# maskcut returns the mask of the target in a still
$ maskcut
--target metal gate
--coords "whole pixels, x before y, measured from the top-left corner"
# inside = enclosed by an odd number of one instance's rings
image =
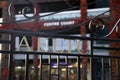
[[[3,72],[7,71],[6,72],[6,76],[8,79],[9,80],[31,80],[33,75],[34,76],[35,76],[33,80],[35,79],[36,80],[83,80],[82,77],[83,73],[87,75],[87,80],[112,80],[112,78],[117,77],[118,80],[119,78],[119,71],[120,73],[119,64],[120,57],[119,56],[115,56],[105,55],[106,53],[103,52],[107,51],[109,54],[109,50],[114,50],[119,51],[119,48],[112,48],[104,46],[98,46],[93,44],[95,44],[94,41],[117,42],[119,43],[120,40],[117,40],[105,38],[83,37],[77,36],[64,35],[56,34],[52,34],[37,32],[16,31],[10,30],[0,30],[0,34],[9,36],[8,37],[8,39],[1,39],[0,42],[4,48],[3,47],[0,51],[1,55],[7,56],[9,57],[3,58],[5,60],[1,62],[3,64],[7,63],[8,67],[8,71],[3,67],[1,69],[1,77]],[[26,41],[25,36],[29,36],[30,37],[35,36],[39,38],[43,38],[42,37],[46,38],[50,38],[54,40],[57,39],[65,39],[73,41],[76,40],[81,40],[81,41],[85,40],[90,41],[90,50],[88,50],[88,53],[84,54],[80,53],[80,48],[78,52],[73,51],[69,52],[64,50],[65,51],[55,51],[55,49],[54,48],[47,51],[41,51],[40,49],[36,51],[33,51],[31,48],[30,50],[27,48],[30,48],[26,45],[27,49],[26,47],[25,50],[23,45],[18,49],[16,49],[15,45],[17,36],[22,36],[24,39],[25,43],[22,44],[25,44],[27,44],[27,40]],[[113,59],[116,63],[116,70],[118,74],[114,75],[111,71],[113,66],[111,65],[112,61]],[[84,64],[87,65],[87,71],[83,70],[83,68]],[[100,55],[96,55],[96,51],[100,52]],[[88,60],[84,63],[82,61],[83,59]],[[35,62],[31,62],[35,60],[37,61]],[[41,49],[43,47],[42,45]],[[16,59],[19,58],[19,60]],[[32,55],[32,59],[31,57]],[[8,76],[7,73],[8,72]]]
[[[73,26],[73,27],[78,29],[81,25],[88,24],[88,29],[91,31],[88,31],[88,37],[83,37],[79,35],[57,34],[54,32],[43,32],[45,31],[36,32],[28,30],[21,31],[13,30],[9,30],[3,29],[5,30],[0,30],[1,37],[0,40],[0,48],[1,46],[0,55],[0,80],[120,80],[120,75],[119,77],[120,71],[120,56],[116,55],[110,55],[109,52],[114,51],[115,53],[119,53],[120,47],[112,48],[108,44],[114,43],[119,44],[120,40],[118,39],[113,39],[108,37],[115,31],[116,31],[118,38],[119,36],[119,25],[120,19],[118,20],[111,31],[102,35],[96,35],[99,33],[103,32],[104,29],[106,29],[105,32],[107,32],[106,25],[105,27],[103,20],[97,17],[99,17],[112,10],[109,10],[99,15],[80,24]],[[16,23],[19,22],[29,20],[36,19],[36,12],[37,12],[33,5],[32,5],[34,9],[33,10],[35,11],[35,15],[33,13],[33,16],[28,16],[24,13],[25,18],[29,18],[28,19],[19,21],[14,21],[14,17],[12,11],[12,5],[17,1],[13,0],[8,7],[8,14],[13,21],[9,22],[0,23],[1,24],[12,24],[10,23],[17,24],[18,28],[22,27]],[[87,51],[84,55],[82,52],[82,46],[81,46],[84,41],[88,42],[87,43]],[[93,22],[94,24],[95,20],[98,20],[98,25],[93,27]],[[32,42],[37,42],[35,49],[33,49],[32,44],[33,46]],[[26,1],[31,4],[31,1],[27,0],[24,1]],[[23,11],[27,9],[28,11],[28,8],[24,8]],[[35,41],[31,41],[33,37]],[[73,29],[70,26],[69,30]],[[53,13],[52,13],[48,15],[55,14]]]

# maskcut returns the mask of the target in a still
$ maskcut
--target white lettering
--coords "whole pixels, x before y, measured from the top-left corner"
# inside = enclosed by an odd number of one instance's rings
[[[59,22],[46,22],[48,23],[44,23],[44,26],[59,26]]]
[[[74,21],[65,21],[60,23],[62,24],[60,25],[67,25],[65,26],[69,25],[73,25],[74,23]]]
[[[50,26],[61,26],[59,25],[63,26],[66,26],[75,24],[75,21],[62,21],[60,22],[47,22],[43,24],[45,27]]]

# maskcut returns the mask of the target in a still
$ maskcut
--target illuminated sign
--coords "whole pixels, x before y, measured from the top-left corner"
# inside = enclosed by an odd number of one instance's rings
[[[59,52],[63,53],[64,52],[70,53],[74,52],[81,53],[82,46],[80,45],[82,45],[82,41],[80,40],[72,40],[68,39],[54,38],[52,40],[52,45],[51,46],[47,43],[49,43],[49,39],[48,38],[38,37],[37,50],[38,52],[42,51],[43,52],[49,52],[50,51],[55,52]],[[25,48],[23,49],[22,50],[26,51],[24,50],[28,51],[32,51],[32,47],[30,46],[26,37],[27,36],[23,36],[23,38],[22,39],[18,41],[17,39],[16,42],[17,46],[16,44],[16,49],[17,51],[21,51],[21,49],[21,48]],[[87,41],[88,45],[87,49],[90,50],[90,41]]]

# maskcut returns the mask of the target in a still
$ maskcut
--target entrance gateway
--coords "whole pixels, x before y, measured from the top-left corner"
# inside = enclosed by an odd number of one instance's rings
[[[2,43],[2,48],[0,51],[2,56],[0,62],[2,65],[2,66],[7,63],[8,67],[1,67],[0,70],[1,74],[0,78],[5,79],[3,78],[7,78],[9,80],[15,80],[19,79],[24,80],[31,80],[29,79],[41,80],[82,80],[83,75],[86,74],[88,80],[109,80],[114,78],[114,77],[119,80],[119,71],[120,73],[119,66],[119,61],[120,57],[118,56],[112,56],[106,55],[105,54],[107,54],[103,52],[107,52],[107,53],[112,50],[114,50],[119,51],[120,49],[118,48],[111,48],[107,45],[96,45],[94,44],[98,42],[96,41],[111,42],[119,43],[120,41],[120,40],[116,39],[111,39],[107,37],[112,34],[112,32],[116,30],[117,34],[118,33],[117,28],[118,30],[119,21],[120,20],[118,20],[112,30],[106,35],[105,36],[96,38],[96,35],[95,37],[91,31],[89,37],[74,36],[58,34],[52,34],[44,32],[21,31],[9,30],[0,30],[0,34],[4,35],[4,39],[3,37],[0,41],[1,45]],[[41,51],[41,48],[45,49],[44,46],[40,47],[38,46],[37,48],[39,47],[39,49],[35,50],[31,50],[34,48],[29,46],[29,42],[26,37],[27,36],[37,38],[52,38],[54,45],[53,43],[52,49],[50,48],[48,48],[46,52],[46,50]],[[57,39],[63,39],[72,40],[70,41],[68,41],[69,44],[67,52],[64,48],[60,49],[63,51],[57,51],[57,48],[55,47],[59,46],[56,44]],[[78,45],[79,41],[84,41],[84,40],[90,42],[89,53],[84,54],[84,55],[79,52],[81,50],[78,46],[80,46],[80,44]],[[87,21],[90,22],[89,27],[91,30],[97,31],[100,32],[97,30],[101,29],[103,30],[105,26],[101,26],[101,23],[93,29],[92,30],[92,26],[91,26],[94,21],[94,19],[89,20]],[[72,44],[73,43],[69,43],[73,40],[78,40],[78,42],[76,46],[77,52],[75,53],[70,50],[72,50],[70,44]],[[116,61],[115,67],[116,67],[117,74],[114,74],[112,71],[113,64],[112,66],[111,62]],[[20,40],[21,44],[19,43],[18,42],[18,47],[15,46],[16,40],[17,37],[21,37],[21,35],[23,40],[24,41]],[[22,59],[16,60],[15,57],[17,55],[22,55],[25,57]],[[93,53],[97,52],[99,51],[105,55],[99,55],[97,55]],[[84,65],[87,65],[87,68],[84,68]],[[103,25],[104,23],[104,22],[100,20],[102,23]],[[6,41],[5,36],[7,36],[7,40]],[[29,57],[33,56],[32,57],[32,58]],[[32,42],[34,41],[29,41]],[[4,57],[4,61],[3,59]]]

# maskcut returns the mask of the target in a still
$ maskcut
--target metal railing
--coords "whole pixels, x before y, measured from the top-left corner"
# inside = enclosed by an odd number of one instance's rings
[[[83,80],[82,76],[85,74],[87,75],[87,80],[113,80],[112,78],[120,79],[119,78],[119,61],[120,57],[119,56],[103,55],[97,55],[93,53],[95,53],[94,50],[99,49],[100,49],[99,52],[102,52],[102,50],[108,50],[107,52],[109,53],[109,50],[113,50],[119,51],[119,48],[113,48],[107,47],[101,46],[103,47],[98,46],[94,46],[93,42],[95,41],[99,41],[118,42],[119,44],[120,40],[111,39],[105,38],[84,37],[76,36],[63,35],[57,34],[52,34],[37,32],[16,31],[12,30],[0,30],[0,34],[5,35],[5,34],[9,35],[8,40],[1,39],[0,42],[2,45],[3,48],[0,52],[3,55],[9,55],[8,59],[7,57],[8,64],[8,68],[9,72],[8,76],[8,80],[17,80],[17,74],[19,74],[21,80],[29,80],[33,77],[30,76],[34,74],[32,74],[32,70],[36,72],[34,73],[33,71],[33,73],[37,75],[36,79],[35,80],[77,80]],[[19,50],[15,49],[16,37],[18,37],[19,36],[28,36],[32,37],[33,36],[40,37],[55,38],[60,38],[72,40],[86,40],[91,42],[91,48],[89,54],[80,54],[79,52],[74,54],[75,53],[61,52],[57,52],[51,51],[45,52],[37,50],[38,51],[28,50]],[[23,55],[22,58],[24,55],[24,58],[17,60],[17,57],[15,60],[15,56],[18,55]],[[83,70],[84,64],[88,65],[87,66],[87,72],[86,72]],[[112,71],[113,68],[114,66],[117,72],[113,74]],[[32,61],[36,60],[37,58],[37,62],[34,63],[30,61]],[[7,49],[3,49],[6,47],[3,47],[4,45],[8,48]],[[84,63],[83,64],[83,60],[86,60],[86,62]],[[16,73],[17,71],[19,72],[19,69],[21,73]],[[112,64],[115,62],[116,62],[116,64]],[[37,57],[34,56],[37,55]],[[33,56],[32,57],[32,58],[29,57]],[[21,61],[21,63],[18,62]],[[5,63],[4,60],[3,62]],[[30,65],[32,64],[33,66]],[[28,47],[27,45],[26,47]],[[3,57],[2,59],[4,59]],[[3,69],[2,67],[1,69]],[[23,65],[20,65],[21,64]],[[1,71],[2,73],[2,70]],[[75,79],[72,79],[73,78]]]
[[[119,62],[120,56],[116,55],[114,56],[108,53],[111,51],[116,52],[114,53],[119,53],[120,48],[112,48],[108,46],[104,46],[93,45],[98,41],[119,43],[120,41],[119,39],[112,39],[108,38],[114,31],[116,32],[118,37],[119,37],[119,28],[118,30],[120,19],[118,20],[111,31],[104,35],[104,36],[96,38],[97,37],[92,35],[99,30],[104,30],[106,26],[103,20],[97,17],[104,15],[106,13],[112,11],[110,10],[105,12],[104,12],[90,19],[89,19],[82,23],[75,25],[71,28],[71,27],[63,30],[50,32],[35,32],[28,30],[24,31],[10,30],[0,30],[1,37],[0,41],[1,45],[0,56],[0,79],[3,80],[29,80],[33,79],[38,80],[86,80],[87,77],[87,80],[118,80],[120,79],[119,72],[120,74],[120,70],[119,68],[120,64]],[[31,4],[33,9],[33,16],[27,16],[27,15],[24,11],[30,9],[27,7],[26,9],[26,7],[22,10],[23,12],[24,17],[28,19],[24,20],[16,21],[14,20],[13,11],[13,6],[17,0],[12,0],[14,1],[9,2],[8,9],[8,14],[10,17],[10,22],[1,22],[0,24],[9,24],[13,23],[19,27],[22,27],[17,23],[20,22],[25,21],[33,19],[36,19],[36,10],[35,5],[29,0],[24,0],[27,2]],[[61,33],[65,31],[71,30],[76,28],[80,28],[81,25],[88,24],[89,22],[90,35],[89,37],[85,37],[68,35],[57,34],[57,33]],[[42,51],[41,48],[45,47],[49,47],[47,46],[42,46],[41,47],[40,38],[45,38],[52,39],[53,43],[49,45],[52,45],[52,49],[48,50]],[[68,41],[68,49],[66,50],[63,49],[59,51],[57,51],[56,46],[58,46],[56,43],[57,39],[67,39]],[[84,40],[90,42],[89,49],[86,54],[82,54],[81,50],[79,46],[81,46],[80,41],[84,41]],[[71,47],[72,47],[70,42],[76,40],[78,40],[78,45],[73,45],[77,47],[76,49],[77,51],[76,53],[72,52]],[[37,49],[34,50],[29,44],[29,43],[32,44],[32,38],[35,38],[36,41],[36,38],[38,42],[37,45]],[[60,13],[58,12],[54,12],[43,16],[37,16],[37,17],[41,18],[45,16],[54,15],[52,14]],[[23,43],[20,42],[16,40],[17,37],[22,38],[21,40]],[[98,25],[91,25],[97,20],[98,20],[98,24],[96,23]],[[119,6],[113,9],[113,10],[119,8]],[[49,41],[45,43],[48,45]],[[28,38],[31,38],[31,40],[28,40]],[[99,52],[99,55],[96,54]],[[15,45],[18,44],[18,46]]]

